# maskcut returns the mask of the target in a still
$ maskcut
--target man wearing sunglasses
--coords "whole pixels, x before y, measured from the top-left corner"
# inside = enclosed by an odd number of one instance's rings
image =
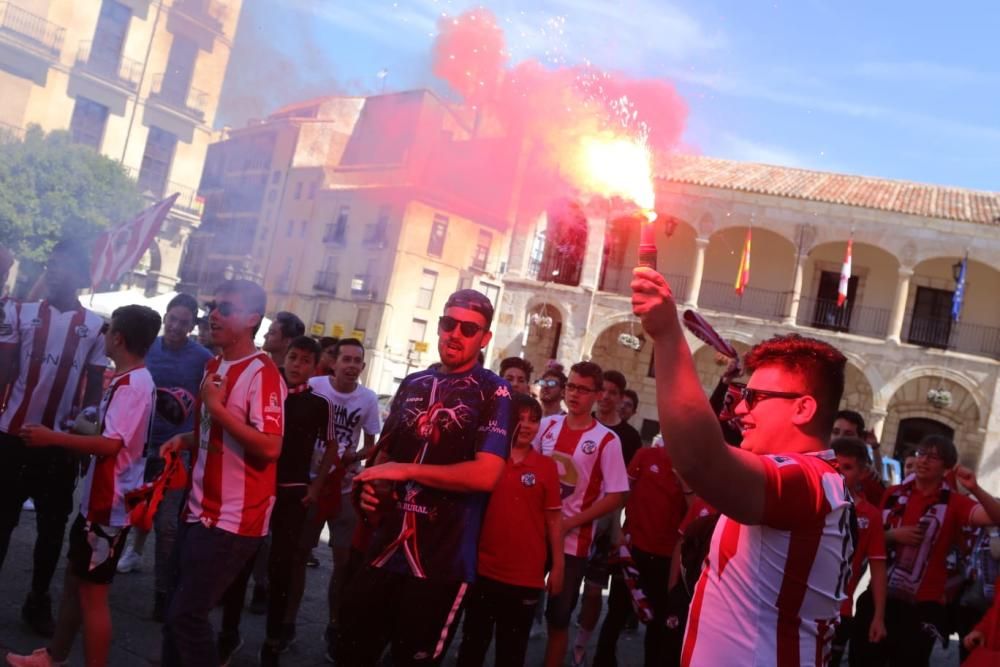
[[[476,578],[479,531],[488,495],[503,473],[510,446],[514,420],[510,384],[478,363],[478,355],[490,342],[493,304],[477,290],[460,290],[449,297],[438,327],[439,366],[410,375],[402,381],[384,426],[375,464],[356,475],[365,522],[375,523],[365,567],[345,586],[340,614],[337,664],[352,667],[375,665],[387,644],[391,645],[394,665],[438,665],[447,651],[470,583]]]
[[[548,368],[537,383],[539,387],[539,399],[543,409],[543,417],[564,414],[563,403],[567,379],[560,366]]]
[[[705,567],[694,592],[681,660],[688,666],[806,664],[823,663],[837,621],[855,540],[854,507],[827,443],[844,386],[845,357],[827,343],[794,335],[777,337],[754,346],[744,364],[750,375],[734,411],[744,437],[740,448],[726,446],[718,420],[702,388],[670,288],[662,276],[649,268],[634,269],[632,307],[653,341],[658,411],[667,450],[678,472],[693,491],[721,512]]]
[[[946,600],[947,564],[949,553],[963,540],[962,529],[967,526],[983,526],[1000,524],[1000,502],[978,486],[975,474],[965,466],[957,466],[958,452],[948,437],[932,435],[924,438],[916,448],[916,472],[902,484],[888,488],[882,500],[882,514],[888,551],[888,601],[886,607],[887,640],[877,645],[863,644],[862,664],[887,665],[927,665],[937,634],[949,635]],[[858,625],[873,617],[873,600],[867,591],[858,601]],[[970,492],[971,497],[960,494],[945,474],[953,470],[957,481]],[[865,638],[856,632],[851,642],[861,644]]]

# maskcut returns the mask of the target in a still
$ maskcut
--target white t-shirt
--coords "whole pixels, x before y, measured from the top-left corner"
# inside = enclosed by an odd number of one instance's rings
[[[309,384],[314,392],[328,399],[332,405],[335,434],[339,449],[338,456],[343,457],[346,451],[357,452],[362,432],[374,436],[380,432],[381,428],[377,396],[373,391],[360,385],[351,393],[341,393],[333,388],[330,376],[317,376],[309,380]],[[350,493],[353,483],[353,478],[361,470],[362,461],[355,461],[346,470],[342,485],[342,493]],[[326,443],[317,441],[314,453],[312,475],[317,475],[319,464],[325,452]]]

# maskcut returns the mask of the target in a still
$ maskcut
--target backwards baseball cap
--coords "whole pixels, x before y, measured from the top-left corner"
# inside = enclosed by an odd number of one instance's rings
[[[463,289],[457,291],[450,295],[445,305],[445,309],[452,307],[456,307],[463,308],[474,311],[482,315],[486,322],[487,330],[491,325],[494,313],[494,307],[488,298],[481,292],[471,289]]]

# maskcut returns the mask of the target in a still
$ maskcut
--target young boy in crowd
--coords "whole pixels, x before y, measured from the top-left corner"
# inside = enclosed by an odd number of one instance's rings
[[[260,651],[260,666],[271,667],[279,665],[279,654],[288,648],[295,635],[295,618],[289,615],[290,593],[303,587],[308,549],[301,540],[309,505],[314,504],[331,469],[336,463],[337,447],[328,447],[318,477],[310,483],[309,472],[314,445],[318,439],[329,444],[334,440],[332,409],[329,400],[312,390],[309,383],[320,357],[320,347],[312,338],[302,335],[289,342],[283,364],[284,374],[288,387],[288,395],[284,403],[286,422],[276,476],[276,499],[271,518],[271,544],[268,563],[269,591],[265,641]],[[220,645],[235,645],[239,643],[239,624],[250,571],[249,567],[226,593]]]
[[[66,664],[76,635],[82,622],[86,665],[107,664],[112,636],[108,592],[124,547],[130,520],[125,505],[125,494],[143,484],[143,450],[150,433],[155,400],[155,383],[144,365],[144,357],[159,332],[161,317],[145,306],[131,305],[114,310],[105,342],[107,354],[114,363],[116,372],[100,404],[97,435],[58,432],[42,425],[26,424],[18,434],[29,447],[57,446],[76,453],[94,455],[82,488],[80,511],[71,529],[64,589],[54,636],[50,645],[25,656],[7,655],[7,662],[16,667],[43,667]]]
[[[471,589],[458,659],[458,667],[477,667],[484,664],[487,651],[496,629],[496,667],[517,667],[524,664],[527,645],[535,611],[543,590],[547,549],[552,555],[552,567],[549,577],[549,592],[557,596],[562,590],[563,574],[560,485],[555,463],[532,449],[531,444],[538,431],[542,412],[540,404],[533,398],[523,393],[515,393],[512,400],[519,420],[504,474],[492,492],[485,516],[478,549],[478,578]]]
[[[526,394],[530,392],[530,381],[533,367],[527,360],[517,357],[509,357],[501,360],[500,371],[500,376],[509,382],[513,392]]]

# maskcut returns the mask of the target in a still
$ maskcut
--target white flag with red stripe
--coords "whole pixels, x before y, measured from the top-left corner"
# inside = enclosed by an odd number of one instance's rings
[[[839,282],[837,302],[838,307],[842,307],[846,302],[848,297],[849,283],[852,272],[852,251],[853,239],[850,238],[847,245],[845,258],[843,263]]]
[[[124,273],[136,265],[161,229],[163,221],[180,193],[176,193],[143,211],[133,219],[108,230],[97,239],[91,265],[91,285],[95,290],[99,285],[118,280]]]

